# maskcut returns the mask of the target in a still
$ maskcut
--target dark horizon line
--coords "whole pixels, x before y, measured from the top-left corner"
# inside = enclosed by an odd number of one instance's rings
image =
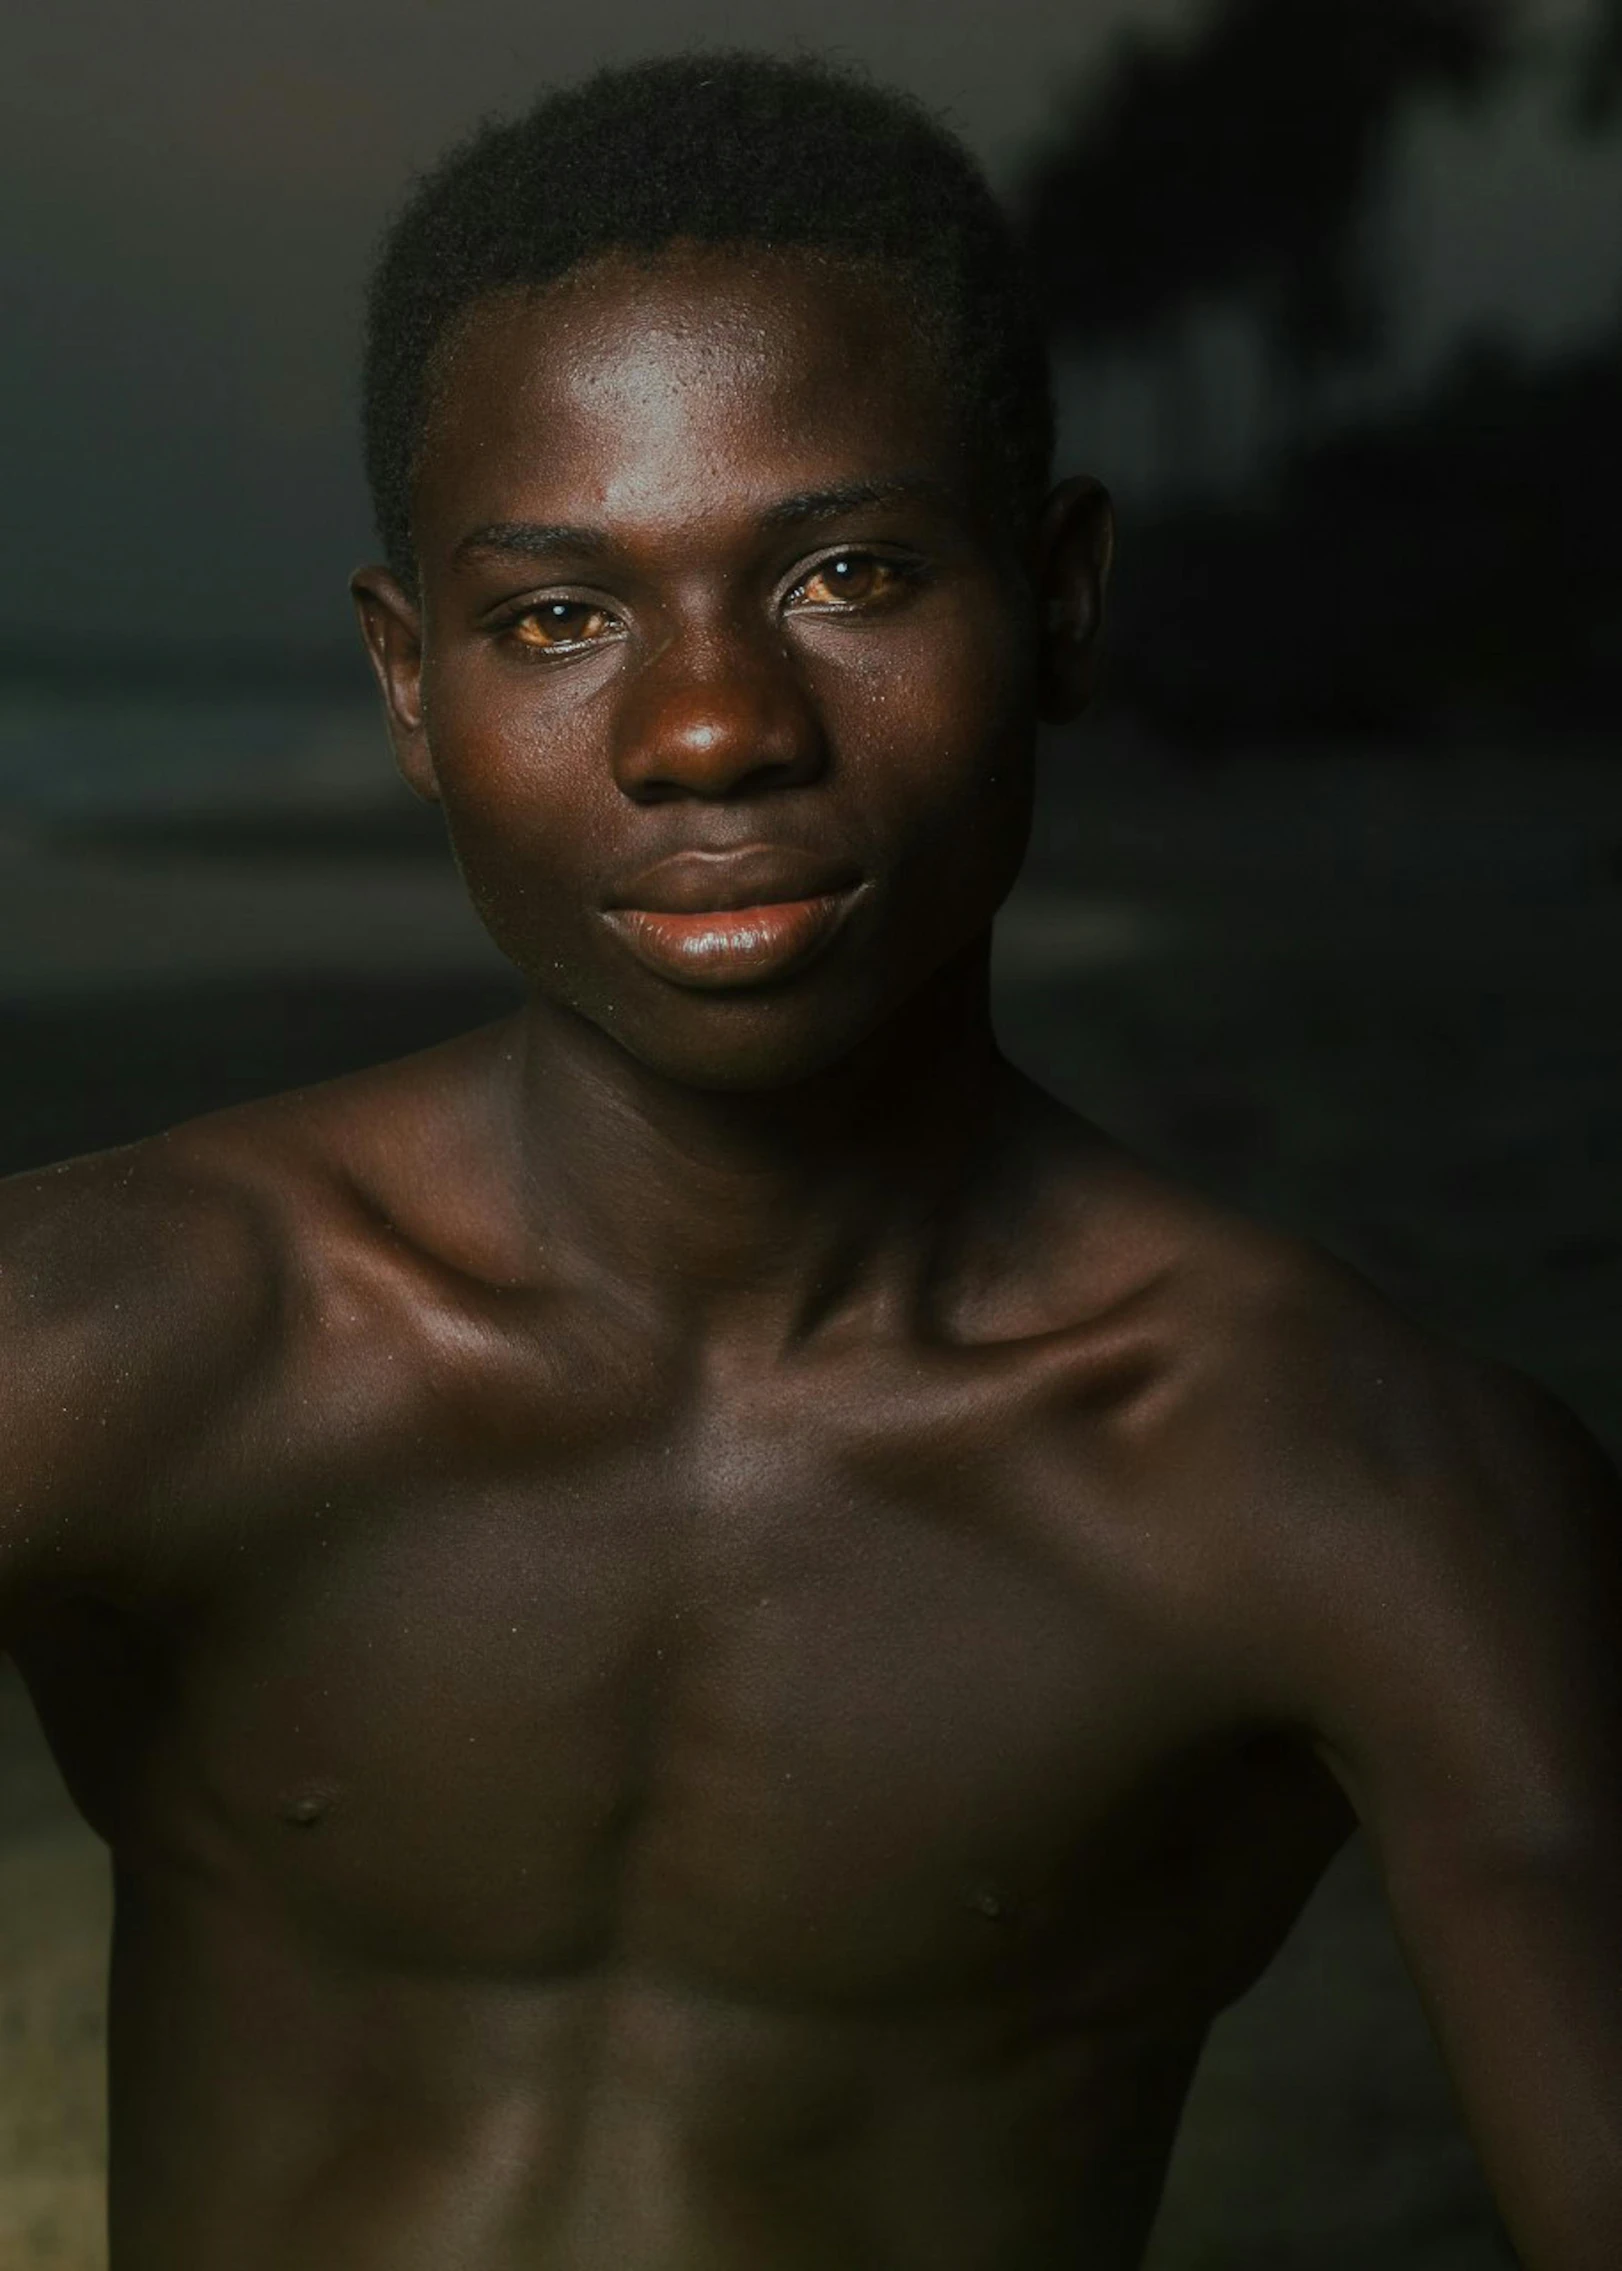
[[[146,692],[201,696],[235,693],[351,694],[360,697],[374,689],[358,640],[337,640],[317,646],[290,642],[224,640],[200,644],[165,641],[124,642],[112,647],[99,640],[91,651],[78,641],[0,632],[0,693]]]

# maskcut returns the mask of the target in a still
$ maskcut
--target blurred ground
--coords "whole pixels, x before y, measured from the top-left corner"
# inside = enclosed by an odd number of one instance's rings
[[[999,967],[1003,1026],[1012,1054],[1165,1165],[1259,1213],[1312,1231],[1444,1328],[1543,1376],[1622,1450],[1622,1087],[1613,1068],[1622,1001],[1622,766],[1604,750],[1411,755],[1317,750],[1190,764],[1117,728],[1049,759],[1032,881],[1006,919]],[[238,815],[230,827],[0,837],[0,1041],[6,1073],[0,1168],[134,1135],[210,1105],[404,1050],[498,1011],[510,994],[434,849],[395,825],[255,829]],[[1195,2094],[1154,2258],[1154,2271],[1483,2271],[1507,2263],[1362,1859],[1356,1851],[1332,1873],[1273,1975],[1219,2027]],[[22,1697],[6,1687],[0,1706],[0,2271],[97,2266],[101,1982],[107,1906],[99,1849],[68,1815]]]

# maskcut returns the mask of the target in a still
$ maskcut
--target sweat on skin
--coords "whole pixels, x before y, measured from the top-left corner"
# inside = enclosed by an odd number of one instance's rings
[[[1067,481],[1035,520],[1005,510],[934,363],[893,321],[880,278],[795,252],[680,245],[479,302],[444,360],[412,492],[416,575],[366,568],[355,593],[406,779],[440,804],[474,905],[529,987],[515,1016],[420,1056],[216,1116],[0,1191],[4,1627],[82,1809],[111,1845],[119,1885],[111,2031],[112,2271],[1127,2271],[1141,2260],[1185,2089],[1210,2020],[1267,1962],[1357,1816],[1376,1845],[1399,1929],[1528,2271],[1601,2271],[1622,2230],[1617,1498],[1597,1454],[1539,1392],[1428,1341],[1336,1265],[1166,1184],[1003,1060],[988,1011],[989,935],[1025,847],[1035,726],[1086,702],[1111,542],[1102,491]]]

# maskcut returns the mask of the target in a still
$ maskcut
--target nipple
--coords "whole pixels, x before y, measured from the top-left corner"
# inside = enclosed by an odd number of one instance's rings
[[[285,1795],[278,1808],[281,1819],[290,1826],[309,1828],[321,1822],[336,1802],[337,1792],[331,1785],[307,1785]]]

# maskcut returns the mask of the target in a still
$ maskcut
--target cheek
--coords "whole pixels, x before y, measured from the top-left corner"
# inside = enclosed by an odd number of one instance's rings
[[[1017,876],[1029,836],[1034,764],[1034,689],[1009,638],[986,637],[929,643],[905,658],[894,652],[857,687],[847,682],[837,738],[845,758],[858,827],[870,832],[888,873],[880,935],[874,935],[867,979],[887,997],[903,995],[985,932]]]
[[[469,896],[497,945],[532,976],[572,958],[570,946],[597,865],[604,820],[596,787],[597,765],[568,719],[541,713],[540,704],[502,673],[444,667],[425,688],[425,723],[447,829]]]
[[[590,765],[574,720],[540,701],[518,672],[493,666],[483,658],[457,658],[424,675],[424,718],[429,748],[453,842],[530,861],[561,851],[589,820]]]
[[[973,867],[981,855],[995,861],[1011,832],[1023,841],[1035,729],[1034,678],[1007,627],[1000,624],[977,635],[919,641],[912,652],[892,655],[844,688],[844,729],[838,735],[867,802],[895,840],[937,858],[951,846],[955,861]]]

